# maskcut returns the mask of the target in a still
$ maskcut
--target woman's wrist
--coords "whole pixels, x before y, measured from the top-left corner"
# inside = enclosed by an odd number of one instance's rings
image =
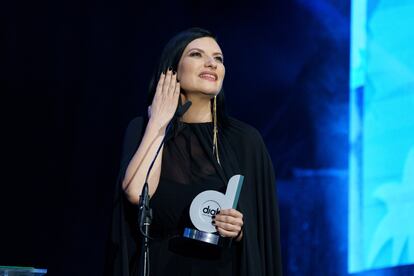
[[[166,124],[162,123],[160,120],[154,119],[156,118],[151,117],[148,122],[147,128],[158,133],[161,132],[163,135],[165,132],[166,128]]]

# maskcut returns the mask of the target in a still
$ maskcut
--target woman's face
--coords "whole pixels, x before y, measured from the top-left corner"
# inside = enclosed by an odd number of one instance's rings
[[[177,70],[177,76],[180,82],[181,88],[187,93],[200,93],[212,97],[218,94],[221,89],[225,73],[225,68],[223,62],[223,55],[219,46],[213,38],[207,37],[196,39],[189,43],[185,49],[179,62]]]

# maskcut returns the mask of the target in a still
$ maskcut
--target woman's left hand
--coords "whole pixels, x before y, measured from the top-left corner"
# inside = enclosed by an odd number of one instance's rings
[[[221,209],[219,213],[212,217],[212,221],[213,225],[215,225],[218,232],[221,236],[233,238],[237,237],[237,241],[241,240],[243,234],[242,232],[243,223],[243,214],[238,211],[234,209]]]

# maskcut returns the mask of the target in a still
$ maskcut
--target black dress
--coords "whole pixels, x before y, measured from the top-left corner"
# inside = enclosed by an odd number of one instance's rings
[[[212,123],[190,124],[183,124],[176,135],[167,141],[163,153],[160,181],[157,189],[150,202],[154,215],[151,231],[151,235],[157,238],[150,243],[150,275],[238,275],[243,276],[266,275],[281,275],[281,264],[279,230],[279,223],[273,166],[260,134],[252,127],[234,119],[229,119],[229,124],[224,128],[219,129],[218,143],[219,147],[220,165],[212,154]],[[216,190],[224,192],[228,181],[235,173],[245,176],[237,208],[243,215],[244,227],[242,241],[232,243],[232,247],[223,249],[186,242],[181,236],[184,227],[192,226],[188,213],[188,209],[194,197],[199,193],[206,190]],[[106,275],[136,275],[140,240],[137,230],[137,208],[129,203],[122,191],[121,183],[129,162],[136,151],[145,130],[145,120],[140,117],[133,120],[128,127],[125,137],[120,173],[115,194],[111,235],[108,244],[106,267]]]
[[[199,124],[183,124],[177,136],[168,140],[164,148],[160,180],[157,190],[150,202],[154,216],[151,228],[152,236],[157,238],[150,243],[150,267],[151,275],[200,275],[237,275],[232,269],[238,265],[233,265],[232,248],[221,248],[198,242],[193,242],[182,237],[183,229],[187,227],[194,228],[189,217],[189,208],[192,201],[198,194],[206,190],[214,190],[225,192],[226,184],[218,175],[214,164],[215,160],[211,158],[212,148],[204,149],[200,141],[205,140],[209,141],[212,134],[212,123],[201,123]]]

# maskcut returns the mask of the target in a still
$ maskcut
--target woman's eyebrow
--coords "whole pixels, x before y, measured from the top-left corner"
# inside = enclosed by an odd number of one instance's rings
[[[203,53],[205,53],[205,51],[199,48],[192,48],[188,50],[187,53],[191,52],[193,50],[197,50]],[[220,52],[216,52],[212,54],[215,55],[219,55],[223,56],[224,55]]]

